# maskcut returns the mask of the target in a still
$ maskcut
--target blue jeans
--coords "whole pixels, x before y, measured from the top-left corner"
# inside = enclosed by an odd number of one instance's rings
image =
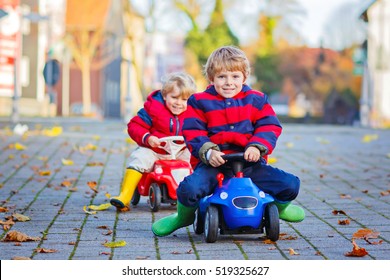
[[[248,177],[265,192],[273,196],[277,201],[286,202],[294,200],[299,193],[300,181],[298,177],[294,175],[269,165],[262,161],[243,169],[244,177]],[[177,191],[177,197],[179,202],[183,205],[189,207],[197,206],[200,199],[213,193],[215,187],[217,186],[218,182],[216,178],[217,174],[222,172],[225,176],[225,180],[228,178],[233,177],[234,174],[230,168],[222,167],[216,168],[206,165],[201,161],[195,168],[193,173],[185,178],[179,185]]]

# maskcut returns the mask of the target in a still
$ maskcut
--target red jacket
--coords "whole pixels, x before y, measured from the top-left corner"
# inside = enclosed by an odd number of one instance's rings
[[[128,124],[128,134],[139,146],[151,148],[147,141],[148,138],[153,135],[159,138],[164,137],[182,135],[182,126],[184,117],[184,113],[177,115],[172,114],[170,110],[166,106],[160,90],[156,90],[148,96],[143,108],[138,111],[137,115],[130,120]],[[153,148],[154,152],[165,154],[165,152],[157,148]]]

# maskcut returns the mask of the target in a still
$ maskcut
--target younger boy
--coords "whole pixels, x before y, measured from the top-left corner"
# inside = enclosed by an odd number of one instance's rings
[[[176,213],[156,221],[152,226],[153,233],[158,236],[166,236],[178,229],[192,224],[194,220],[194,213],[200,199],[213,193],[214,189],[218,183],[216,177],[225,161],[221,156],[229,153],[244,152],[245,161],[257,163],[243,169],[244,177],[250,177],[255,184],[275,198],[281,219],[292,222],[298,222],[303,220],[305,216],[303,209],[290,203],[298,196],[300,184],[299,178],[267,164],[265,157],[272,153],[282,129],[281,125],[265,94],[254,90],[245,84],[250,72],[250,67],[248,59],[240,49],[232,46],[225,46],[214,51],[209,58],[205,66],[205,73],[211,84],[205,91],[191,96],[188,101],[188,108],[183,128],[183,134],[191,154],[191,163],[195,171],[182,181],[177,190],[178,203]],[[233,174],[225,174],[225,178],[233,177]]]
[[[162,89],[154,91],[148,96],[143,108],[138,111],[137,115],[132,118],[128,124],[128,130],[129,136],[139,145],[132,153],[122,182],[119,196],[110,199],[110,203],[120,209],[128,205],[139,182],[144,172],[151,172],[154,162],[159,159],[165,159],[170,158],[160,146],[160,138],[170,136],[182,135],[182,128],[184,117],[184,113],[187,108],[187,100],[196,90],[196,86],[192,77],[185,73],[173,73],[167,77],[167,79],[163,84]],[[190,154],[187,148],[177,155],[178,158],[189,162]]]

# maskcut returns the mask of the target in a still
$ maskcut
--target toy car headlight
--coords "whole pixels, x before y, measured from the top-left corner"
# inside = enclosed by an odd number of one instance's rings
[[[240,209],[251,209],[255,208],[258,204],[258,202],[257,198],[253,197],[244,196],[242,197],[237,197],[232,200],[234,206]]]
[[[162,174],[163,172],[163,170],[161,166],[160,165],[156,165],[154,169],[156,174]]]
[[[177,169],[171,170],[171,172],[172,176],[177,184],[179,184],[184,178],[190,174],[190,170],[185,168],[181,168],[183,169]]]

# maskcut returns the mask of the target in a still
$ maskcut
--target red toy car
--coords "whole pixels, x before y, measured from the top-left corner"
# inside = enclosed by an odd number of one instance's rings
[[[176,159],[177,154],[185,149],[186,145],[182,136],[171,136],[169,137],[159,138],[164,142],[160,143],[164,150],[168,152],[171,156],[171,159],[167,160],[157,160],[154,164],[152,171],[149,173],[144,173],[132,197],[131,204],[135,206],[139,203],[141,196],[148,196],[150,209],[154,212],[158,211],[162,203],[176,204],[177,197],[176,194],[176,190],[180,182],[193,171],[190,163],[182,160]]]

